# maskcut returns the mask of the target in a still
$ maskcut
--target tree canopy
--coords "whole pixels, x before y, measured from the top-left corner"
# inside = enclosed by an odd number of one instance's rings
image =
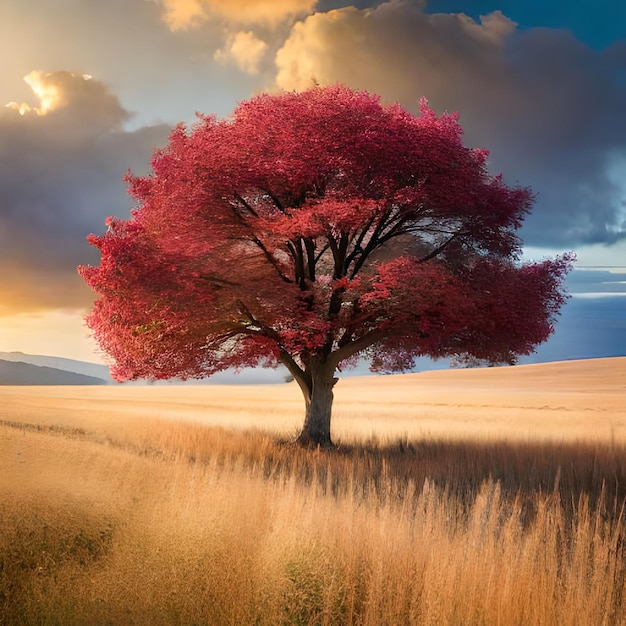
[[[422,99],[419,117],[396,105],[382,105],[378,96],[339,85],[296,93],[262,94],[240,104],[227,119],[201,115],[194,127],[176,126],[166,147],[155,152],[149,176],[127,176],[129,191],[138,204],[128,220],[108,218],[106,234],[87,238],[101,253],[101,265],[78,268],[87,283],[99,294],[87,321],[104,352],[112,359],[112,375],[119,380],[204,377],[228,368],[285,365],[302,389],[307,409],[302,442],[329,445],[332,389],[336,369],[367,357],[374,371],[405,371],[422,355],[510,364],[548,338],[565,296],[561,287],[572,260],[567,256],[537,263],[520,263],[521,242],[516,233],[534,201],[529,189],[509,186],[487,171],[487,151],[465,147],[456,114],[437,115]]]

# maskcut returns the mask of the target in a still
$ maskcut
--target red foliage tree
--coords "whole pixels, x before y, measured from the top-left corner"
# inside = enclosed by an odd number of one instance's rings
[[[331,446],[330,425],[335,370],[360,355],[369,358],[375,371],[406,371],[420,355],[511,363],[547,338],[564,299],[562,284],[571,262],[569,256],[532,264],[519,263],[520,242],[515,233],[532,203],[531,193],[487,174],[486,151],[464,147],[456,114],[436,115],[423,100],[419,117],[397,106],[383,106],[377,96],[339,86],[278,95],[261,95],[241,104],[229,118],[202,117],[190,131],[180,124],[172,133],[167,147],[154,153],[151,176],[128,176],[129,190],[139,204],[127,221],[109,218],[107,234],[88,238],[101,252],[101,266],[78,268],[87,283],[100,295],[87,321],[104,351],[113,359],[112,374],[119,380],[142,378],[203,377],[231,367],[285,365],[305,395],[306,414],[301,443]]]

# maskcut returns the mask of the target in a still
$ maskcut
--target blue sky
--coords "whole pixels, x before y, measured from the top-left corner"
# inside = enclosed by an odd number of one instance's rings
[[[377,93],[416,112],[419,98],[425,95],[437,111],[458,110],[467,145],[488,147],[492,172],[503,172],[506,181],[532,187],[536,195],[535,208],[522,229],[528,259],[575,250],[579,268],[569,281],[572,294],[554,338],[534,357],[542,360],[626,354],[626,294],[626,253],[626,2],[602,0],[593,3],[555,1],[357,0],[87,0],[60,0],[3,0],[0,10],[0,38],[6,52],[0,60],[0,267],[0,349],[98,360],[81,321],[93,298],[74,270],[78,264],[99,262],[84,238],[90,232],[102,232],[107,215],[126,216],[132,206],[121,179],[128,168],[145,172],[152,150],[165,142],[170,128],[179,121],[193,122],[195,111],[227,115],[238,102],[264,89],[304,89],[314,80],[321,84],[342,82]]]
[[[626,28],[626,3],[619,0],[597,0],[590,2],[583,0],[529,0],[525,1],[513,0],[476,0],[472,2],[460,0],[429,0],[427,12],[457,13],[462,12],[478,20],[480,16],[499,10],[519,24],[522,29],[537,27],[569,30],[578,39],[598,50],[624,39]]]

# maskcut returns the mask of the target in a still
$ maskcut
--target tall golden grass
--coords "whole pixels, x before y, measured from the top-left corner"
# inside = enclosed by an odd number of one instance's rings
[[[380,438],[354,435],[333,452],[303,450],[290,444],[286,429],[246,430],[146,416],[134,410],[105,427],[86,412],[80,419],[65,402],[49,405],[56,392],[39,391],[48,401],[49,411],[28,410],[29,396],[25,394],[22,413],[14,407],[0,414],[0,624],[268,624],[532,624],[577,625],[626,624],[626,442],[614,438],[581,440],[514,437],[385,436],[385,407],[380,405]]]

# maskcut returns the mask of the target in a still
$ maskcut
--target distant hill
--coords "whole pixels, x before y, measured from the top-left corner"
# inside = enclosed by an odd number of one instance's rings
[[[94,377],[44,366],[39,366],[21,362],[13,362],[0,359],[0,385],[10,385],[14,386],[29,385],[104,385],[108,382],[101,378]]]
[[[108,366],[59,357],[27,354],[20,352],[0,352],[0,360],[13,363],[20,363],[82,376],[96,380],[96,382],[59,382],[47,383],[27,382],[23,383],[15,382],[4,382],[0,375],[0,385],[20,384],[118,384],[111,378]],[[232,371],[221,372],[207,379],[182,381],[177,379],[162,381],[151,383],[159,386],[164,385],[180,385],[231,384],[235,385],[248,384],[271,384],[282,383],[288,373],[285,368],[281,367],[275,370],[258,368],[244,369],[240,374],[236,374]],[[145,380],[123,383],[129,385],[144,385],[149,383]]]
[[[109,370],[107,366],[99,364],[58,357],[26,354],[21,352],[0,352],[0,360],[12,362],[18,362],[55,369],[100,379],[108,383],[113,382],[109,374]]]

